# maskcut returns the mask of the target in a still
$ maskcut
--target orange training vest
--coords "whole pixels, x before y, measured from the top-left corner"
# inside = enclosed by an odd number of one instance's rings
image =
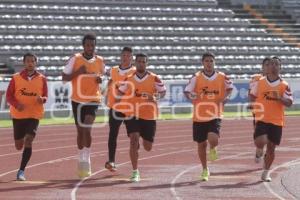
[[[42,96],[43,90],[43,81],[44,77],[43,75],[39,75],[35,77],[31,80],[26,80],[22,77],[21,77],[20,73],[18,73],[12,76],[15,82],[15,97],[19,103],[23,104],[25,108],[21,112],[12,106],[10,106],[10,111],[12,118],[19,119],[32,118],[36,119],[40,119],[43,117],[44,113],[44,109],[43,104],[41,104],[37,102],[37,98],[38,96]]]
[[[82,74],[72,79],[72,94],[71,99],[74,101],[82,103],[93,102],[100,102],[101,100],[101,95],[99,83],[96,82],[95,74],[96,75],[100,75],[104,73],[104,62],[102,57],[98,56],[96,56],[95,60],[92,62],[90,62],[83,57],[81,53],[77,53],[76,55],[75,53],[75,60],[73,68],[73,71],[77,71],[81,66],[85,66],[88,73],[89,74]]]

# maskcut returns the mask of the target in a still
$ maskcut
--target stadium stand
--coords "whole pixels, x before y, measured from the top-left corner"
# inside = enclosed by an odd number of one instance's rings
[[[297,21],[297,23],[300,23],[300,1],[296,0],[282,0],[282,4],[281,5],[283,9],[293,17],[293,19]]]
[[[211,51],[217,55],[217,68],[229,74],[231,78],[238,79],[248,78],[259,71],[262,59],[266,56],[279,56],[283,61],[283,77],[300,77],[300,49],[297,45],[286,42],[280,35],[269,32],[265,25],[259,27],[243,7],[232,7],[229,1],[201,0],[85,0],[42,0],[38,1],[28,0],[1,0],[0,5],[0,61],[14,67],[17,72],[22,63],[22,55],[28,51],[36,53],[39,58],[39,70],[46,74],[49,80],[61,80],[60,74],[65,62],[73,53],[81,50],[81,38],[87,32],[95,32],[97,36],[98,48],[98,53],[104,56],[107,65],[111,66],[118,63],[119,53],[123,46],[131,46],[137,52],[144,52],[148,54],[150,59],[150,69],[161,75],[163,79],[189,79],[193,73],[199,69],[202,52]],[[292,9],[295,1],[283,0],[279,10]],[[244,10],[244,15],[239,11]]]

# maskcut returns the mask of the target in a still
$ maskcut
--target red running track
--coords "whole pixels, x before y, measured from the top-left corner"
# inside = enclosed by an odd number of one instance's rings
[[[108,126],[96,127],[93,130],[92,161],[92,176],[84,180],[79,180],[76,175],[77,159],[76,134],[74,126],[44,126],[39,128],[34,144],[32,157],[27,167],[26,172],[27,182],[15,182],[15,176],[20,163],[21,152],[15,151],[11,128],[0,128],[0,199],[35,199],[39,200],[46,199],[101,199],[105,200],[110,199],[165,199],[203,199],[207,200],[214,199],[258,200],[273,199],[300,199],[299,185],[300,171],[300,138],[298,125],[300,117],[288,117],[286,126],[283,131],[282,145],[276,149],[276,156],[271,176],[274,180],[270,183],[264,183],[260,181],[260,177],[262,165],[254,163],[254,147],[252,137],[253,128],[251,120],[223,120],[220,143],[218,150],[220,159],[209,164],[211,176],[208,182],[198,181],[201,170],[197,154],[197,145],[192,140],[192,122],[188,120],[158,121],[157,130],[153,151],[147,152],[141,149],[139,165],[142,181],[137,183],[131,183],[128,179],[132,170],[128,154],[129,140],[122,125],[118,140],[117,158],[118,170],[115,174],[103,169],[107,156],[107,144]]]

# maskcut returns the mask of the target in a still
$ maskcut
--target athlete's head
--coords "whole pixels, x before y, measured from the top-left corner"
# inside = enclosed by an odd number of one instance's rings
[[[124,47],[121,52],[121,65],[124,66],[130,66],[132,62],[133,56],[132,54],[133,52],[131,47]]]
[[[262,62],[262,72],[263,76],[267,75],[267,74],[269,70],[269,66],[270,66],[272,62],[272,58],[268,57],[266,57]]]
[[[214,72],[215,60],[215,56],[214,54],[210,52],[207,52],[203,54],[202,57],[202,63],[204,68],[204,72],[208,73],[209,74]]]
[[[142,73],[146,71],[146,69],[148,62],[148,56],[146,54],[140,53],[138,54],[136,54],[135,59],[135,64],[137,71],[137,72]]]
[[[84,48],[84,54],[89,57],[92,57],[94,55],[96,44],[96,38],[95,34],[91,33],[89,33],[85,35],[82,40],[83,50]]]
[[[29,71],[31,71],[35,70],[35,69],[37,65],[37,59],[36,55],[35,55],[31,53],[26,53],[23,57],[23,61],[25,69]]]
[[[273,75],[279,75],[281,67],[281,59],[278,57],[272,57],[272,59],[269,69],[269,73]]]

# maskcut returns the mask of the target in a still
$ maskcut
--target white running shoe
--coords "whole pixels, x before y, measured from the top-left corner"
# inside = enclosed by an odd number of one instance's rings
[[[79,178],[83,179],[83,178],[91,176],[91,164],[88,162],[79,162],[78,165],[78,174]]]
[[[17,173],[17,177],[16,180],[19,181],[25,181],[26,180],[25,175],[23,170],[19,170]]]
[[[261,177],[261,179],[265,182],[271,182],[272,180],[272,178],[270,176],[270,171],[268,170],[263,170]]]

